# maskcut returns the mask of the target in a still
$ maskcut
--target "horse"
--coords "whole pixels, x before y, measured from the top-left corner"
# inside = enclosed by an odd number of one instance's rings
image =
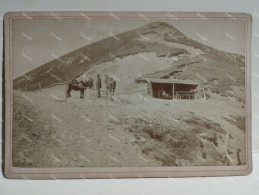
[[[88,81],[81,81],[79,82],[74,79],[73,81],[68,84],[67,91],[67,97],[71,97],[70,91],[71,92],[72,90],[79,91],[80,91],[80,98],[83,99],[84,97],[84,92],[86,88],[92,88],[93,84],[93,79],[89,79]]]
[[[113,102],[115,90],[116,86],[116,82],[113,78],[108,75],[105,75],[106,91],[106,99],[109,97],[107,96],[111,94],[111,99]]]

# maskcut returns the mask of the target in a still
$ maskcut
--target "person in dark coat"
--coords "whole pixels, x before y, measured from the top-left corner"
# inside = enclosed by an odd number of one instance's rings
[[[96,84],[97,94],[99,98],[101,97],[100,90],[102,86],[101,83],[102,82],[99,74],[98,73],[97,78]]]

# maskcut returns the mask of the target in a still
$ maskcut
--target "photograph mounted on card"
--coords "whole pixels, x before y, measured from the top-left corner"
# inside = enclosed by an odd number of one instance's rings
[[[251,148],[251,94],[250,74],[251,52],[251,27],[252,19],[249,14],[231,13],[148,12],[12,12],[5,15],[4,20],[5,64],[5,176],[9,178],[30,179],[97,178],[219,176],[236,175],[247,175],[252,171]]]

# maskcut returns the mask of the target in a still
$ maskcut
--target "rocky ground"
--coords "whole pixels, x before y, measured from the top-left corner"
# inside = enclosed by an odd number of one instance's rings
[[[13,165],[17,167],[79,167],[134,166],[169,166],[202,165],[238,165],[245,164],[246,149],[245,144],[245,131],[242,123],[245,119],[245,112],[243,103],[217,95],[212,94],[208,100],[189,101],[185,100],[177,101],[156,99],[146,96],[144,92],[133,93],[129,95],[123,94],[116,96],[117,100],[113,102],[108,102],[104,97],[95,100],[88,90],[84,100],[79,98],[79,92],[72,92],[72,98],[65,100],[65,86],[61,85],[45,89],[40,92],[28,92],[14,91],[13,140]]]

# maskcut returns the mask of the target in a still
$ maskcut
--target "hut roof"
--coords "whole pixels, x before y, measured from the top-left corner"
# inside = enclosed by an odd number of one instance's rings
[[[195,85],[199,85],[197,82],[188,80],[172,79],[150,79],[152,83],[165,83],[174,84],[172,83],[178,84],[182,84]]]

